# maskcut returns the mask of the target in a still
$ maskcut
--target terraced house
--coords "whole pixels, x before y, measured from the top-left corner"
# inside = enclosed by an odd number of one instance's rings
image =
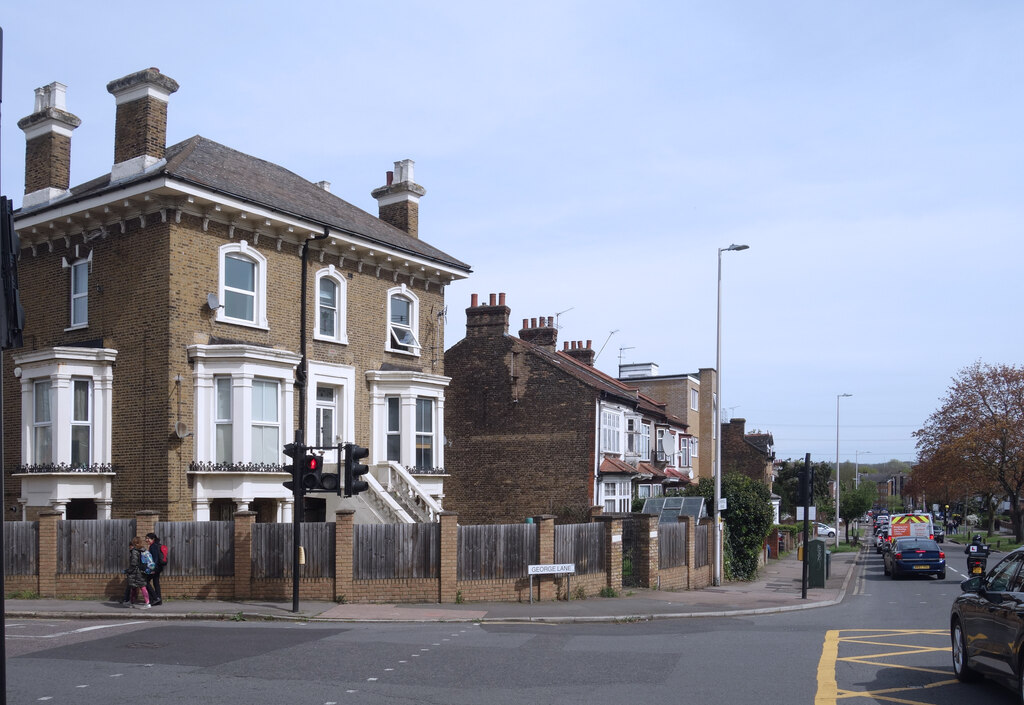
[[[259,521],[290,521],[294,510],[282,448],[301,430],[307,444],[325,447],[351,441],[370,448],[371,490],[358,498],[357,521],[414,521],[434,518],[443,494],[445,392],[443,322],[445,286],[470,274],[469,266],[419,238],[419,201],[426,191],[414,181],[412,160],[399,161],[374,194],[380,210],[376,217],[331,194],[328,182],[313,183],[285,169],[199,136],[165,147],[168,103],[179,84],[152,67],[108,83],[117,107],[111,171],[80,185],[70,186],[71,135],[81,121],[67,110],[65,86],[55,82],[36,91],[34,113],[18,122],[26,136],[26,188],[15,222],[21,245],[19,276],[26,317],[23,346],[4,355],[5,517],[33,519],[42,510],[56,508],[68,518],[120,518],[150,508],[169,521],[227,519],[237,510],[255,510]],[[323,494],[306,497],[306,520],[331,519],[342,498]],[[339,459],[330,450],[323,457],[328,469]]]

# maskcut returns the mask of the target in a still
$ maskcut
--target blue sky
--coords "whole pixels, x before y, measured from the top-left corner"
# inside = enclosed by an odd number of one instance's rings
[[[699,2],[523,2],[511,7],[465,2],[174,3],[173,10],[117,1],[94,5],[56,0],[42,13],[26,4],[5,7],[0,190],[21,204],[25,139],[15,122],[32,111],[33,89],[56,80],[68,85],[68,109],[83,120],[72,140],[72,182],[79,183],[108,171],[112,162],[114,103],[106,82],[152,65],[181,83],[169,106],[168,143],[198,134],[284,166],[312,181],[330,180],[333,193],[374,214],[373,190],[398,158],[416,160],[416,180],[428,190],[420,209],[421,237],[473,266],[473,276],[448,288],[447,346],[462,338],[470,295],[506,292],[515,334],[523,318],[559,315],[559,340],[593,340],[600,369],[615,375],[620,353],[624,362],[656,362],[664,374],[715,366],[716,249],[740,242],[751,249],[723,254],[723,407],[753,429],[773,432],[778,456],[835,460],[837,394],[841,394],[840,457],[865,462],[914,459],[913,433],[936,407],[958,370],[974,362],[1021,364],[1022,217],[1024,5],[1017,1]]]

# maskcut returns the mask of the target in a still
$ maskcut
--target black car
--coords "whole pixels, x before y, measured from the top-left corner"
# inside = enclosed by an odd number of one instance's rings
[[[887,550],[883,552],[884,574],[896,579],[904,575],[935,575],[941,580],[946,578],[946,567],[945,554],[941,549],[936,541],[927,538],[907,537],[902,537],[894,540]]]
[[[957,597],[952,605],[950,621],[953,666],[957,678],[964,682],[975,681],[983,675],[990,676],[1013,688],[1019,699],[1024,700],[1024,667],[1022,645],[1024,641],[1024,570],[1020,569],[1024,561],[1024,547],[1010,553],[985,575],[972,577],[961,583],[962,594]]]

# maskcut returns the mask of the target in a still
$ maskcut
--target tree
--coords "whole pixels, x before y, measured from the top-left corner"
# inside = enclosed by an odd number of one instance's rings
[[[721,513],[727,528],[726,572],[729,579],[752,580],[756,577],[759,558],[772,527],[773,513],[771,502],[771,494],[764,483],[740,473],[731,473],[723,475],[721,490],[727,501],[728,508]],[[714,506],[714,484],[710,478],[702,478],[697,485],[688,487],[685,493],[691,496],[703,496],[708,507]]]
[[[996,485],[1010,501],[1011,518],[1017,542],[1024,540],[1024,514],[1019,503],[1024,490],[1024,368],[1004,364],[987,366],[979,361],[959,371],[937,410],[930,415],[923,428],[915,432],[919,452],[926,464],[955,462],[965,471],[976,491]]]
[[[786,459],[779,466],[777,478],[773,485],[775,491],[781,498],[781,511],[795,516],[798,499],[798,489],[799,485],[798,474],[803,468],[804,464],[803,460]],[[813,503],[819,509],[819,517],[832,516],[832,506],[829,482],[833,469],[832,464],[825,462],[811,462],[811,468],[814,474]]]
[[[877,489],[872,483],[863,483],[858,487],[845,484],[841,487],[840,498],[840,515],[845,523],[846,542],[849,543],[849,527],[851,523],[866,513],[874,504],[877,498]]]

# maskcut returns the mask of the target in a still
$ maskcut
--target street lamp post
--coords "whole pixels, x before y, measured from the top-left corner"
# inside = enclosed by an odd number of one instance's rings
[[[840,499],[840,475],[839,444],[840,434],[839,436],[840,399],[846,397],[851,397],[852,394],[845,393],[837,395],[836,434],[836,466],[835,499],[836,531],[835,544],[838,549],[839,541]]]
[[[721,359],[721,309],[722,253],[726,251],[740,251],[748,249],[749,245],[739,245],[733,244],[726,248],[718,248],[717,305],[716,366],[715,403],[713,408],[715,416],[714,420],[716,437],[714,471],[714,552],[713,585],[718,586],[722,584],[722,561],[723,555],[721,513],[721,438],[722,434]]]
[[[855,488],[859,488],[859,454],[870,454],[870,451],[861,451],[857,450],[855,453]]]

